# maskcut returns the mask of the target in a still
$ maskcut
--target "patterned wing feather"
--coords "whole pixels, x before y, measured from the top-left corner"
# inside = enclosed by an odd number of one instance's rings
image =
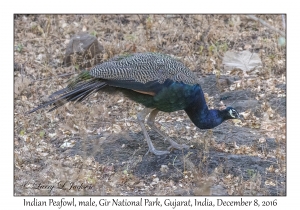
[[[114,80],[131,81],[144,84],[151,82],[157,82],[161,84],[165,82],[168,79],[175,81],[181,82],[192,85],[198,84],[198,78],[181,62],[167,55],[156,53],[135,53],[137,54],[119,56],[115,57],[108,61],[98,65],[93,68],[90,73],[94,77],[95,77],[113,81]]]

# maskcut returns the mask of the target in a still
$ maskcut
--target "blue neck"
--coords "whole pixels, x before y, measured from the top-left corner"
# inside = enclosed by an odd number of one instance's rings
[[[226,116],[224,111],[216,110],[215,109],[209,110],[206,104],[206,103],[203,92],[199,87],[194,97],[195,100],[185,109],[185,111],[188,115],[191,120],[195,125],[201,129],[210,129],[215,127],[221,124],[224,120],[228,119]]]

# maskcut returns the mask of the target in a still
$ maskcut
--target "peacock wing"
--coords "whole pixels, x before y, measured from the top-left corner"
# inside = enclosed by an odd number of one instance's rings
[[[139,90],[142,91],[148,90],[148,88],[163,84],[168,80],[176,82],[181,82],[192,85],[198,84],[198,79],[193,72],[188,69],[184,64],[171,56],[157,53],[135,53],[137,54],[124,55],[115,57],[108,61],[98,65],[93,68],[90,73],[93,77],[104,79],[108,82],[109,85]]]

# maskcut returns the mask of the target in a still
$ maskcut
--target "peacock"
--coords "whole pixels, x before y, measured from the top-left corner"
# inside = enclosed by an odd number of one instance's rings
[[[59,107],[70,101],[78,102],[82,101],[92,94],[99,91],[107,91],[113,87],[114,90],[122,92],[125,96],[132,100],[145,106],[143,110],[137,114],[137,120],[141,128],[149,148],[148,152],[158,155],[163,155],[171,153],[168,150],[164,151],[155,149],[145,127],[145,121],[150,128],[155,131],[172,145],[168,149],[173,148],[181,150],[190,148],[184,144],[178,144],[156,127],[155,122],[155,118],[159,111],[166,112],[172,112],[180,110],[184,110],[194,124],[201,129],[210,129],[216,127],[226,120],[239,118],[239,114],[237,110],[231,107],[222,110],[212,109],[208,109],[203,92],[198,79],[193,72],[186,67],[182,62],[169,55],[151,52],[139,53],[120,55],[95,66],[89,71],[83,71],[76,77],[70,80],[66,88],[61,89],[49,96],[50,99],[27,113],[32,113],[44,107],[51,106],[50,111],[54,110]]]

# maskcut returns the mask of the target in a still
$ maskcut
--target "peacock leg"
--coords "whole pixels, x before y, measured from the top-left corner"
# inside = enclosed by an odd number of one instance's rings
[[[174,148],[180,150],[185,149],[183,148],[187,149],[190,147],[184,144],[179,144],[174,141],[160,130],[156,127],[154,121],[155,123],[155,118],[159,110],[155,109],[153,110],[152,110],[147,120],[147,122],[148,126],[159,134],[164,138],[164,142],[166,139],[171,145],[172,146],[168,149]]]
[[[163,155],[171,153],[168,151],[164,151],[156,150],[153,145],[151,140],[147,132],[144,124],[146,116],[150,113],[152,109],[146,108],[145,109],[141,111],[141,112],[137,114],[137,118],[140,125],[142,129],[143,133],[148,145],[149,149],[146,155],[150,152],[156,155]]]

